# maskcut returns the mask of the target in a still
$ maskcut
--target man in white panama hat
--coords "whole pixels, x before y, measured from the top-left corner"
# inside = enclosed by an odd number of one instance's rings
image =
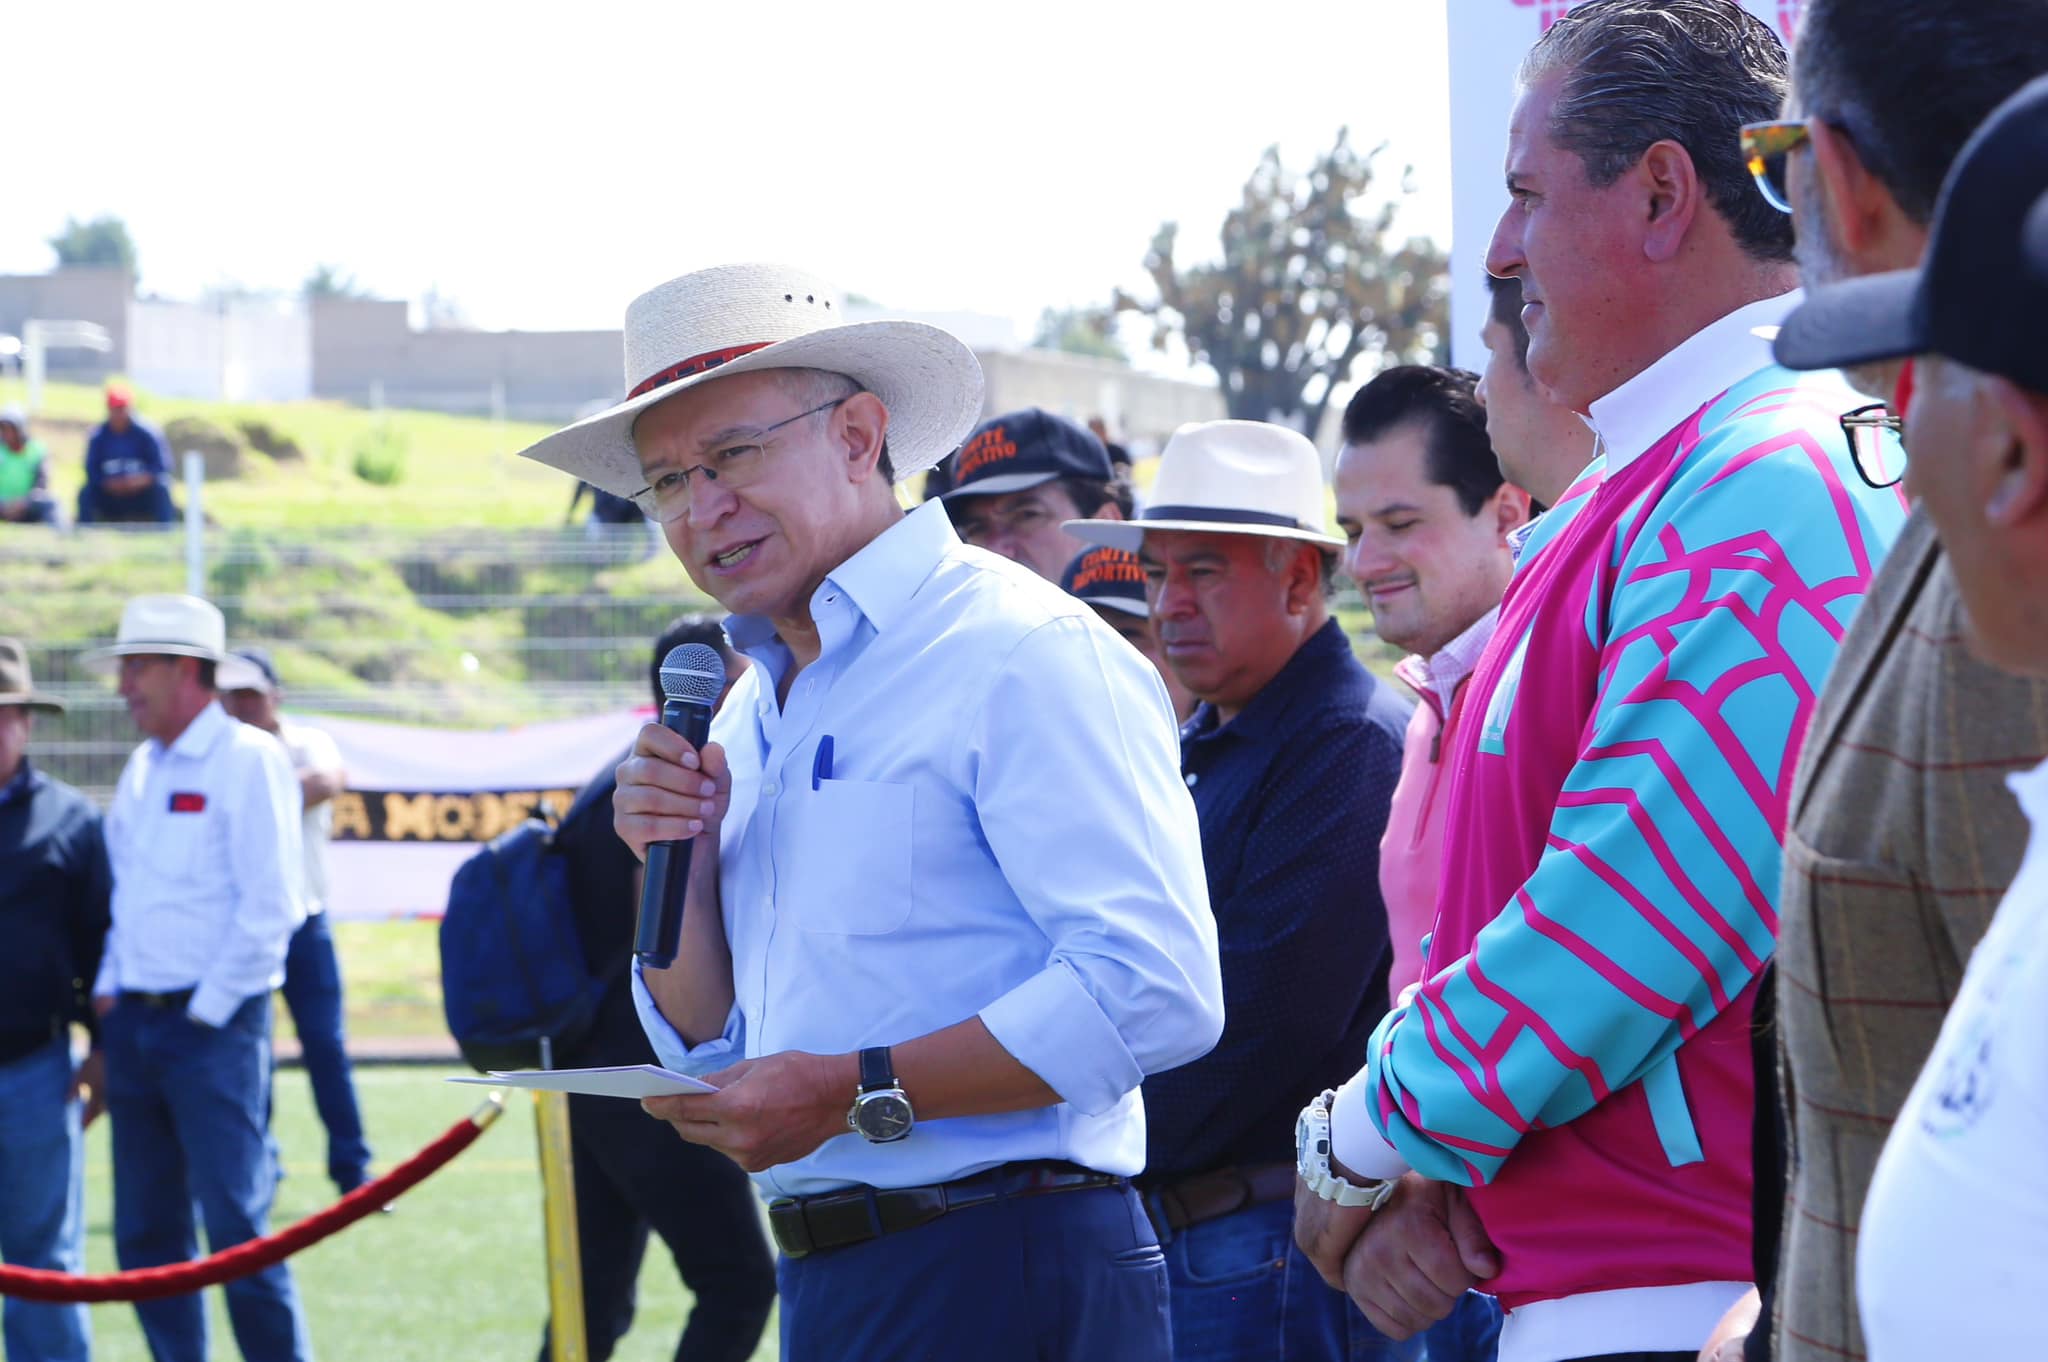
[[[270,1075],[270,994],[282,980],[286,946],[302,919],[299,791],[286,750],[268,734],[229,718],[215,698],[215,668],[224,655],[225,623],[218,608],[193,596],[153,594],[126,603],[115,644],[86,656],[88,668],[117,673],[120,693],[145,741],[128,759],[106,818],[106,842],[113,872],[112,922],[93,992],[105,1044],[114,1172],[116,1252],[124,1270],[178,1263],[196,1257],[195,1203],[213,1252],[266,1235],[277,1170],[267,1139]],[[281,1263],[225,1285],[228,1313],[241,1354],[252,1362],[303,1362],[310,1346],[289,1268]],[[204,1307],[197,1293],[136,1304],[142,1329],[158,1362],[198,1362],[208,1356]]]
[[[1166,695],[1155,673],[1084,605],[1025,568],[961,544],[939,504],[904,514],[892,484],[947,455],[976,422],[982,381],[971,351],[939,329],[906,322],[844,323],[837,289],[784,267],[739,265],[688,274],[638,298],[626,314],[627,402],[545,439],[527,454],[642,502],[697,585],[728,609],[727,636],[753,663],[728,695],[703,750],[650,725],[619,770],[615,826],[639,856],[651,841],[696,840],[680,945],[670,969],[636,969],[636,999],[662,1061],[720,1085],[720,1093],[648,1101],[686,1139],[724,1151],[756,1176],[781,1250],[783,1357],[791,1362],[857,1356],[1166,1358],[1166,1278],[1158,1244],[1128,1183],[1144,1157],[1140,1079],[1206,1051],[1222,1025],[1218,967],[1192,805],[1178,778]]]
[[[1278,1356],[1297,1361],[1416,1358],[1422,1345],[1384,1339],[1289,1241],[1296,1170],[1293,1116],[1320,1090],[1326,1069],[1363,1062],[1367,1037],[1385,1009],[1390,936],[1377,882],[1379,847],[1398,777],[1410,704],[1362,668],[1326,602],[1341,538],[1329,531],[1320,455],[1299,432],[1267,423],[1229,420],[1183,426],[1163,450],[1150,504],[1137,521],[1069,521],[1077,538],[1139,553],[1156,633],[1169,666],[1202,703],[1181,732],[1181,765],[1199,815],[1209,892],[1222,951],[1227,1015],[1223,1038],[1205,1058],[1146,1080],[1148,1164],[1140,1185],[1169,1254],[1175,1358],[1187,1362]]]

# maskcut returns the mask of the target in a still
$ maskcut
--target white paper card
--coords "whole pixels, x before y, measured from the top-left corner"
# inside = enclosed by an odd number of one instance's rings
[[[449,1082],[499,1087],[511,1087],[637,1099],[655,1096],[712,1093],[719,1089],[704,1081],[651,1064],[558,1070],[494,1071],[487,1075],[450,1077]]]

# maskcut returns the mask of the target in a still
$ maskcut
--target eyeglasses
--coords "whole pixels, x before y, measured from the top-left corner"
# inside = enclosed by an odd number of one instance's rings
[[[631,495],[634,503],[649,517],[663,524],[681,518],[691,504],[690,479],[696,473],[735,492],[758,481],[765,467],[769,435],[778,430],[810,416],[836,408],[858,393],[850,393],[765,427],[731,437],[729,442],[714,450],[706,462],[680,469],[663,471],[646,487]]]
[[[1764,199],[1779,211],[1789,214],[1793,212],[1786,183],[1786,164],[1789,153],[1810,138],[1807,120],[1775,120],[1746,124],[1740,129],[1740,148],[1747,167]]]
[[[1903,428],[1903,418],[1893,414],[1885,403],[1877,403],[1854,409],[1840,417],[1840,425],[1848,442],[1857,471],[1867,484],[1876,490],[1889,487],[1900,481],[1905,471],[1905,464],[1898,440]]]

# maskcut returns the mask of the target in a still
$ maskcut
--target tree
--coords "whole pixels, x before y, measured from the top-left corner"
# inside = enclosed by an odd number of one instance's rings
[[[1361,155],[1340,128],[1334,145],[1302,176],[1285,170],[1277,147],[1267,149],[1221,229],[1222,261],[1180,269],[1174,261],[1178,224],[1162,224],[1144,261],[1158,296],[1145,302],[1118,290],[1115,307],[1151,318],[1155,349],[1179,335],[1192,358],[1215,369],[1229,414],[1234,418],[1276,421],[1314,435],[1337,388],[1349,378],[1355,361],[1370,354],[1395,362],[1441,362],[1448,330],[1449,265],[1443,252],[1427,239],[1392,245],[1396,200],[1368,210],[1362,203],[1375,179],[1375,162],[1386,146]]]
[[[1129,357],[1113,332],[1114,312],[1099,308],[1047,309],[1041,312],[1032,347],[1097,358],[1128,364]]]
[[[316,265],[303,282],[302,291],[307,298],[361,298],[370,296],[368,291],[360,286],[353,275],[334,265],[322,262]]]
[[[112,266],[124,268],[133,273],[137,267],[137,251],[125,225],[120,218],[108,215],[84,223],[67,216],[65,228],[48,242],[56,253],[59,266]]]

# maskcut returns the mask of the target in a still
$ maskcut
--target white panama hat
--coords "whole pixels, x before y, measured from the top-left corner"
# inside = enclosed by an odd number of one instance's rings
[[[177,594],[137,596],[125,604],[114,644],[85,654],[81,660],[88,669],[102,674],[117,669],[121,657],[131,655],[168,655],[191,656],[218,662],[225,654],[225,620],[217,607],[199,597]]]
[[[616,495],[630,496],[646,485],[632,440],[633,424],[643,410],[701,382],[752,371],[793,368],[819,369],[845,375],[879,398],[888,412],[887,442],[897,479],[933,466],[952,452],[979,420],[984,378],[978,361],[963,341],[929,324],[897,320],[845,323],[842,292],[823,279],[788,267],[737,263],[686,274],[639,295],[627,309],[624,331],[626,400],[552,434],[521,452],[523,456],[562,470]]]
[[[1328,530],[1321,460],[1313,444],[1297,431],[1271,423],[1237,420],[1221,420],[1181,426],[1166,444],[1146,507],[1135,521],[1087,520],[1066,521],[1066,529],[1084,541],[1137,552],[1146,532],[1154,530],[1237,533],[1291,539],[1340,550],[1346,541]]]

